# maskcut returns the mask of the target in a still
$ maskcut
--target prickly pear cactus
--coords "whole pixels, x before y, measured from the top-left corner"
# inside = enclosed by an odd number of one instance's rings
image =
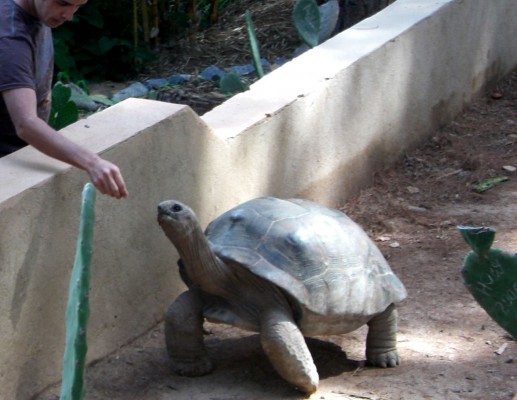
[[[53,127],[54,129],[59,130],[75,122],[79,119],[79,113],[76,104],[71,100],[72,94],[72,90],[60,82],[57,82],[52,89],[52,93],[51,112],[49,118],[49,125]]]
[[[319,42],[319,36],[321,21],[320,11],[315,0],[297,0],[294,7],[293,14],[293,21],[296,28],[303,41],[311,48],[317,46]]]
[[[84,372],[87,349],[87,326],[89,315],[89,294],[90,268],[92,252],[92,243],[94,219],[95,187],[89,182],[84,188],[82,195],[82,204],[79,233],[75,258],[70,281],[68,302],[66,312],[66,340],[63,367],[61,393],[60,400],[82,400],[84,395]]]
[[[472,251],[468,253],[465,259],[462,274],[465,285],[476,300],[494,320],[517,340],[517,255],[500,250],[491,248],[496,233],[494,229],[483,227],[470,227],[460,226],[458,228],[464,239],[471,246]]]

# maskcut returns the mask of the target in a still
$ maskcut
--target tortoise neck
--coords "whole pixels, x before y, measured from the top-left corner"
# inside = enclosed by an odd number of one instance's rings
[[[214,283],[220,276],[224,276],[225,265],[214,253],[211,248],[210,244],[208,240],[201,229],[195,229],[189,237],[182,238],[181,243],[175,244],[178,251],[185,264],[186,271],[191,280],[202,287]]]

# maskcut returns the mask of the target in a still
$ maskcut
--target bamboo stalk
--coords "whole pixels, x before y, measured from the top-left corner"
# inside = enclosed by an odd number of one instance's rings
[[[133,45],[135,52],[138,46],[138,9],[137,0],[133,0]]]
[[[150,36],[149,33],[150,32],[149,27],[149,18],[147,5],[147,1],[145,0],[141,0],[142,16],[142,23],[144,42],[149,43]]]
[[[219,1],[217,0],[211,0],[210,15],[209,17],[212,24],[218,21],[218,15]]]
[[[160,24],[159,5],[159,1],[157,0],[153,0],[152,6],[152,10],[153,24],[152,29],[154,32],[153,37],[155,45],[158,45],[159,41],[159,30]]]

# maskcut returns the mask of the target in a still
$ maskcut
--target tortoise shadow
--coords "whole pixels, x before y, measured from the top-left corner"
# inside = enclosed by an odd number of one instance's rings
[[[217,370],[222,370],[226,368],[235,368],[236,365],[251,369],[255,378],[261,376],[266,380],[270,380],[273,375],[277,375],[262,348],[259,334],[252,334],[244,337],[226,338],[221,338],[216,335],[205,339],[209,355],[216,365]],[[321,379],[325,379],[345,373],[354,371],[361,365],[360,361],[348,359],[346,353],[341,347],[334,343],[318,338],[306,338],[306,342],[311,353]]]
[[[324,339],[316,338],[306,338],[307,344],[312,355],[320,377],[320,379],[324,379],[340,375],[344,373],[354,371],[362,365],[362,361],[353,360],[348,358],[346,352],[338,345]]]
[[[214,333],[204,336],[208,354],[215,364],[215,370],[210,374],[199,377],[183,377],[172,373],[167,353],[163,341],[163,326],[155,330],[135,343],[97,362],[90,364],[87,373],[89,399],[133,400],[137,399],[141,400],[157,398],[157,393],[165,392],[177,395],[180,399],[191,398],[242,398],[243,394],[262,393],[262,398],[299,400],[306,397],[277,374],[261,347],[260,334],[245,332],[233,327],[214,327]],[[307,338],[306,341],[315,361],[321,380],[357,370],[359,363],[348,359],[341,347],[323,338]],[[37,400],[57,400],[59,396],[59,385],[39,396]],[[198,389],[210,387],[210,397],[205,397]]]

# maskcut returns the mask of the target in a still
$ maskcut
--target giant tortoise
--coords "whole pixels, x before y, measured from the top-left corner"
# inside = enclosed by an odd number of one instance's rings
[[[324,207],[308,200],[262,197],[245,202],[226,212],[210,223],[204,233],[194,212],[187,206],[175,200],[161,202],[158,207],[158,222],[179,253],[180,274],[189,288],[172,303],[165,316],[165,339],[173,370],[180,375],[193,376],[204,375],[214,369],[203,343],[203,319],[229,324],[260,333],[262,347],[276,371],[299,390],[309,393],[316,391],[319,377],[304,337],[347,333],[367,324],[366,359],[372,366],[393,367],[400,363],[396,346],[397,312],[394,304],[406,298],[406,289],[394,274],[379,250],[360,227],[342,212]]]

